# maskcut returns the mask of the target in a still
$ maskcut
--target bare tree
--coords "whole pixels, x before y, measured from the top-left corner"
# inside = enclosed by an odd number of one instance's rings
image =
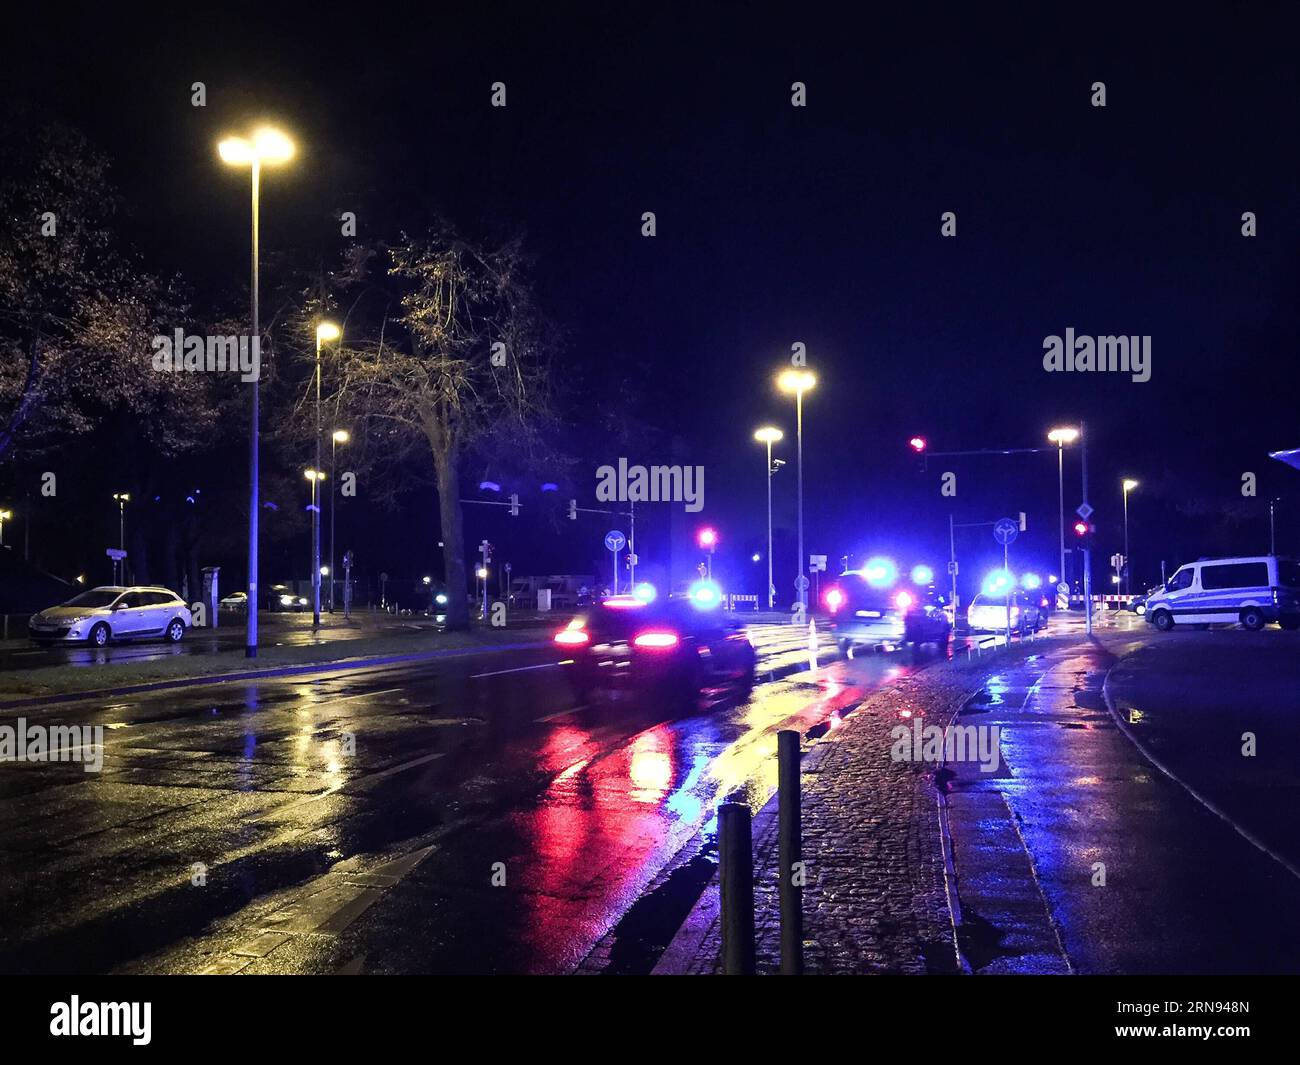
[[[448,601],[448,628],[469,627],[468,584],[460,483],[462,464],[474,450],[508,448],[523,456],[540,449],[540,431],[553,413],[552,351],[555,333],[537,309],[520,240],[516,237],[496,246],[468,241],[443,222],[416,239],[406,236],[384,250],[387,277],[381,286],[390,301],[375,318],[375,339],[361,344],[353,339],[329,355],[336,391],[330,400],[359,428],[367,449],[392,470],[421,452],[433,473],[438,495]],[[356,283],[369,277],[376,255],[357,253],[348,280]],[[359,332],[348,316],[344,339]]]

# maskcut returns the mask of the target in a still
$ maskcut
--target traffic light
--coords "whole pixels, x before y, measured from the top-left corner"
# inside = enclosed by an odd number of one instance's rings
[[[915,452],[919,453],[924,452],[927,446],[927,442],[924,437],[914,436],[909,441],[909,445]]]
[[[700,547],[711,551],[715,548],[718,542],[718,535],[715,529],[711,527],[704,527],[697,532],[697,542]]]
[[[1072,527],[1077,540],[1083,548],[1091,548],[1095,531],[1095,526],[1091,523],[1083,519],[1077,519]]]
[[[512,493],[509,498],[510,502],[509,507],[509,512],[511,516],[518,516],[519,512],[519,497],[517,493]]]
[[[577,503],[576,499],[570,499],[568,507],[568,518],[571,520],[577,520]]]

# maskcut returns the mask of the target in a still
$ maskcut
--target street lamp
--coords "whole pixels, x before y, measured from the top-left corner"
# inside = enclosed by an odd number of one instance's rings
[[[4,510],[0,510],[0,547],[3,547],[3,531],[4,521],[12,519],[12,512],[6,509]]]
[[[313,553],[311,573],[314,597],[314,626],[319,626],[319,591],[322,572],[319,557],[318,523],[316,520],[319,514],[319,500],[318,484],[325,479],[326,474],[318,469],[306,469],[303,474],[311,483],[311,503],[309,508],[313,514]]]
[[[796,400],[797,442],[797,546],[798,558],[796,586],[798,591],[801,619],[806,615],[808,579],[804,571],[803,505],[802,444],[802,406],[804,393],[814,387],[817,378],[809,371],[790,369],[780,374],[777,383],[781,390],[794,393]]]
[[[1125,576],[1124,593],[1131,593],[1131,565],[1129,559],[1128,520],[1128,493],[1138,486],[1139,482],[1132,479],[1124,479],[1122,482],[1124,534],[1124,570]]]
[[[329,612],[334,612],[335,600],[334,571],[335,565],[335,493],[332,489],[329,502],[330,516],[330,551]],[[349,433],[342,429],[335,429],[331,435],[331,461],[329,473],[332,483],[335,473],[336,448],[340,444],[346,444],[350,439]]]
[[[259,295],[259,213],[261,165],[284,163],[294,155],[294,144],[282,132],[263,126],[248,137],[232,137],[222,140],[218,147],[220,157],[227,165],[250,168],[251,181],[251,341],[260,349]],[[253,659],[257,654],[259,469],[259,385],[256,379],[251,384],[250,444],[249,448],[250,494],[248,541],[248,582],[246,628],[246,656]]]
[[[124,510],[126,503],[130,501],[130,493],[114,493],[112,497],[119,505],[119,551],[125,552],[124,539]],[[125,583],[125,571],[124,558],[114,559],[114,581],[118,581],[118,571],[121,567],[121,581]]]
[[[1065,565],[1065,526],[1064,503],[1063,474],[1063,449],[1066,444],[1073,443],[1078,437],[1079,433],[1077,429],[1069,427],[1062,427],[1051,430],[1048,434],[1048,440],[1058,445],[1058,479],[1060,522],[1060,569],[1063,580],[1066,572]]]
[[[341,334],[338,326],[328,321],[321,321],[317,326],[315,332],[315,397],[316,419],[315,444],[315,462],[318,470],[321,464],[321,438],[322,434],[321,411],[321,352],[323,341],[337,341]],[[320,509],[317,505],[313,510],[313,625],[318,628],[320,621],[320,601],[321,579],[320,554]]]
[[[774,606],[775,590],[773,577],[772,488],[772,476],[774,472],[772,453],[772,444],[783,439],[783,431],[775,427],[768,426],[760,428],[753,434],[756,441],[766,444],[767,490],[767,546],[768,568],[767,582],[768,588],[768,609],[772,610]]]

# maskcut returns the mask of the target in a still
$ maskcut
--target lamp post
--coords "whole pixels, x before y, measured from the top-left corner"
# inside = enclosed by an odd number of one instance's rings
[[[316,326],[315,363],[315,404],[316,412],[315,447],[315,468],[319,471],[321,464],[321,438],[322,434],[321,411],[321,349],[324,341],[336,341],[340,335],[339,326],[327,321],[322,321]],[[318,627],[320,619],[320,591],[321,587],[320,558],[320,508],[318,503],[313,510],[313,624]]]
[[[331,488],[330,502],[329,506],[330,510],[329,589],[329,612],[333,613],[335,602],[335,587],[334,583],[335,557],[335,500],[336,490]],[[346,430],[339,429],[333,431],[331,437],[331,461],[329,473],[331,484],[335,483],[335,472],[336,450],[338,444],[346,444],[351,437]]]
[[[0,511],[0,547],[3,547],[3,532],[4,522],[12,518],[12,511],[5,509]]]
[[[318,483],[325,479],[325,474],[318,469],[309,469],[303,472],[305,476],[311,483],[311,510],[313,515],[312,574],[313,600],[313,625],[318,628],[320,621],[320,595],[321,575],[319,533],[319,500]]]
[[[1049,441],[1056,444],[1058,448],[1058,481],[1059,503],[1060,533],[1060,568],[1061,580],[1065,579],[1066,570],[1065,565],[1065,531],[1063,461],[1063,449],[1066,444],[1074,442],[1078,437],[1079,433],[1077,429],[1066,427],[1059,427],[1051,430],[1048,434]]]
[[[126,503],[130,501],[130,495],[126,493],[114,493],[112,497],[119,504],[119,551],[125,551],[124,540],[124,510]],[[114,559],[114,581],[118,581],[118,571],[120,566],[122,583],[125,583],[125,565],[123,559]]]
[[[772,445],[783,438],[783,432],[778,428],[769,426],[758,429],[754,435],[755,440],[766,444],[767,498],[767,592],[768,609],[772,610],[774,606],[775,591],[773,575],[772,486],[773,466]]]
[[[783,372],[778,378],[778,386],[784,391],[794,393],[796,401],[797,443],[797,547],[798,557],[796,586],[799,594],[800,618],[806,617],[808,580],[804,570],[805,565],[804,552],[802,450],[802,403],[804,393],[814,387],[817,378],[809,371],[792,369]]]
[[[1131,566],[1129,556],[1128,517],[1128,495],[1130,491],[1138,486],[1139,482],[1132,479],[1124,479],[1122,483],[1123,499],[1124,547],[1124,581],[1123,592],[1131,595]]]
[[[284,163],[293,156],[294,145],[285,135],[274,129],[264,127],[257,130],[249,137],[231,137],[221,141],[218,148],[221,160],[231,166],[249,167],[251,179],[251,342],[260,353],[259,291],[259,213],[261,168],[263,164]],[[249,448],[250,488],[248,543],[248,576],[246,633],[246,657],[257,657],[258,633],[258,588],[259,450],[259,385],[255,379],[251,384],[251,402]]]

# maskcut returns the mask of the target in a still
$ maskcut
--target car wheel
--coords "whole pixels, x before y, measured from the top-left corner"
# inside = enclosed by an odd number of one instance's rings
[[[1173,617],[1168,611],[1162,610],[1158,610],[1153,615],[1152,619],[1153,623],[1158,630],[1162,632],[1167,632],[1173,630],[1175,623]]]
[[[1240,620],[1243,627],[1250,631],[1259,631],[1266,625],[1266,619],[1261,610],[1257,608],[1247,608],[1241,612]]]
[[[170,623],[166,630],[166,639],[172,643],[178,643],[184,638],[185,632],[185,625],[178,617]]]
[[[87,637],[88,643],[97,647],[103,647],[109,644],[111,636],[111,630],[107,623],[101,622],[94,625]]]
[[[1279,623],[1282,629],[1292,631],[1300,629],[1300,615],[1284,615],[1279,619]]]

